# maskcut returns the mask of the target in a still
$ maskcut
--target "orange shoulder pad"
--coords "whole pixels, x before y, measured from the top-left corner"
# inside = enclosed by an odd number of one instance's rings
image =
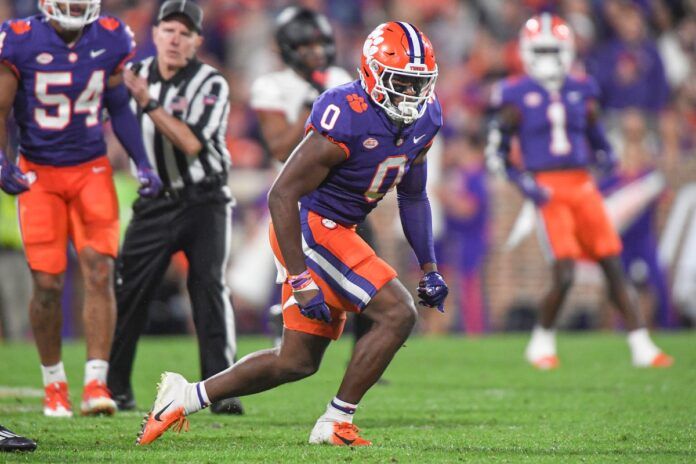
[[[11,21],[10,26],[11,28],[15,34],[20,35],[24,34],[30,31],[31,29],[31,25],[29,22],[22,20]]]
[[[99,19],[99,24],[104,28],[110,31],[114,31],[118,28],[120,24],[118,20],[114,18],[110,17],[104,17]]]

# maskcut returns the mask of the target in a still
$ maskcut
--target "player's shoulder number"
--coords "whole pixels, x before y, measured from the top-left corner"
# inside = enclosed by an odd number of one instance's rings
[[[324,111],[320,123],[323,129],[330,130],[334,128],[339,116],[340,116],[341,110],[337,105],[333,104],[329,104]]]

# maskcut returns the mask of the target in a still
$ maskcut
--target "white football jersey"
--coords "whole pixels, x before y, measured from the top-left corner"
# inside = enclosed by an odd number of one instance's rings
[[[289,123],[296,123],[304,103],[312,92],[316,94],[316,90],[305,80],[289,67],[284,70],[267,74],[256,79],[251,89],[250,107],[257,111],[276,111],[284,113]],[[354,79],[341,67],[332,66],[327,69],[327,89],[346,83]]]

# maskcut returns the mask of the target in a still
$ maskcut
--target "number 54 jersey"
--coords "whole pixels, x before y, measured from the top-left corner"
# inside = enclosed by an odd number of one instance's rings
[[[14,104],[15,118],[20,130],[20,151],[25,158],[34,163],[57,166],[70,166],[86,162],[106,154],[101,117],[104,93],[110,76],[119,72],[135,47],[130,29],[118,19],[104,16],[84,28],[81,37],[71,46],[65,43],[44,16],[38,15],[29,18],[4,22],[0,28],[0,61],[11,69],[20,81]]]
[[[358,80],[331,89],[323,93],[315,102],[307,124],[307,131],[314,130],[342,148],[346,155],[345,161],[334,167],[318,188],[301,199],[302,206],[342,225],[351,225],[363,222],[367,215],[391,188],[397,185],[408,172],[412,163],[424,148],[428,147],[442,125],[441,107],[435,96],[429,103],[422,117],[401,129],[385,115],[381,109],[372,103]]]

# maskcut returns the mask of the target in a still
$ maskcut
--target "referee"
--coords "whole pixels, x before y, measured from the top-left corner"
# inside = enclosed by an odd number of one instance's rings
[[[134,64],[123,75],[136,107],[148,155],[164,185],[163,193],[158,198],[140,198],[133,204],[133,218],[127,230],[116,268],[117,327],[111,353],[108,385],[121,411],[136,407],[130,381],[137,342],[147,320],[147,309],[174,253],[183,251],[189,262],[187,285],[192,304],[194,320],[198,338],[201,378],[206,379],[232,365],[236,352],[234,319],[224,275],[230,246],[232,197],[227,184],[230,157],[225,144],[226,124],[229,111],[229,88],[225,79],[216,69],[197,60],[194,55],[201,44],[202,9],[194,3],[186,0],[169,0],[162,5],[153,32],[156,56]],[[234,398],[212,404],[211,412],[239,414],[243,412],[238,399]]]

